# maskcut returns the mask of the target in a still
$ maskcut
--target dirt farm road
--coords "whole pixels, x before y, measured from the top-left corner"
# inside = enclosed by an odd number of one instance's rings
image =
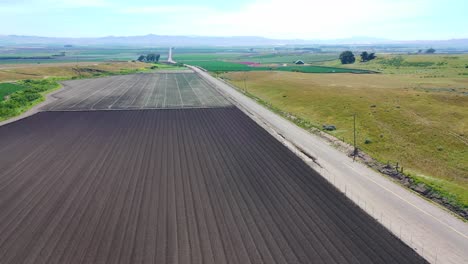
[[[273,130],[287,140],[315,158],[319,166],[315,166],[316,170],[367,212],[419,253],[431,263],[468,263],[468,225],[445,210],[411,192],[362,164],[355,162],[320,138],[300,128],[270,111],[244,95],[222,81],[195,67],[190,67],[237,104],[245,112],[269,131]]]

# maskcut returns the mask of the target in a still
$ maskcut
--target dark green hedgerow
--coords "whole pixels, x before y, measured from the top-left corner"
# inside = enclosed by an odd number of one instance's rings
[[[13,117],[22,113],[34,105],[44,100],[44,94],[61,86],[58,82],[61,79],[50,78],[52,79],[34,80],[24,80],[12,85],[17,85],[23,88],[9,95],[7,99],[0,102],[0,121]]]
[[[13,93],[27,88],[27,87],[22,86],[17,84],[9,83],[0,83],[0,101],[2,101],[9,97],[9,95]]]

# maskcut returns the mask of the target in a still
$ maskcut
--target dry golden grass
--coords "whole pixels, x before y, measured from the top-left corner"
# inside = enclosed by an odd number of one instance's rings
[[[111,72],[117,72],[121,70],[134,70],[148,67],[148,64],[137,62],[83,62],[81,63],[69,63],[47,64],[24,64],[0,65],[0,82],[13,81],[27,79],[38,79],[52,76],[57,77],[68,77],[79,76],[80,71],[82,75],[91,74],[83,71],[84,68],[90,69],[94,69]],[[77,72],[77,68],[82,70]]]
[[[387,74],[395,74],[402,75],[409,74],[416,75],[420,78],[434,79],[441,78],[468,78],[468,54],[454,54],[456,55],[440,54],[410,55],[391,54],[377,54],[377,59],[367,62],[359,62],[359,56],[356,57],[357,61],[353,64],[342,65],[340,61],[336,60],[323,62],[318,62],[317,64],[334,67],[340,67],[369,70],[381,72]]]

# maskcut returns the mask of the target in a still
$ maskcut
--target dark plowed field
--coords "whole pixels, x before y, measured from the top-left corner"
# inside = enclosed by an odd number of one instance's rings
[[[54,111],[101,110],[144,109],[177,108],[220,107],[231,105],[230,103],[213,88],[197,75],[193,73],[178,73],[153,73],[126,75],[92,79],[69,81],[63,82],[64,89],[53,96],[59,99],[58,100],[44,107],[43,110]]]
[[[349,201],[297,157],[235,107],[219,109],[162,110],[71,112],[46,112],[37,114],[22,121],[0,127],[0,260],[1,264],[36,263],[55,264],[92,263],[202,263],[206,264],[239,263],[416,263],[424,261],[409,248]]]

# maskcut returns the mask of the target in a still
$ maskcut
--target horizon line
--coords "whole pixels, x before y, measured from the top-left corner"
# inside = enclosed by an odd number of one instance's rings
[[[290,40],[309,41],[330,41],[343,40],[354,39],[358,40],[367,38],[372,40],[369,41],[376,41],[383,42],[387,41],[392,42],[401,42],[424,41],[444,41],[463,40],[468,39],[468,37],[454,38],[428,39],[405,39],[407,40],[399,39],[389,39],[381,37],[365,36],[338,37],[336,38],[318,38],[314,39],[300,38],[280,38],[270,37],[255,35],[236,35],[226,36],[204,35],[173,35],[159,34],[150,33],[143,35],[114,35],[90,36],[77,37],[57,36],[35,35],[9,34],[0,34],[0,37],[35,37],[39,38],[72,39],[88,39],[117,38],[145,37],[148,36],[173,37],[213,38],[261,38],[269,40],[277,40],[286,41]]]

